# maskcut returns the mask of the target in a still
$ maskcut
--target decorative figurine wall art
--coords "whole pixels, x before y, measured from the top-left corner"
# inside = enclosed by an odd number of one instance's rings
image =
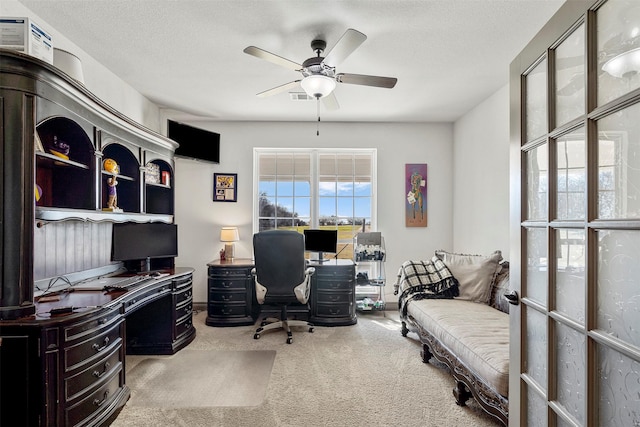
[[[405,190],[406,194],[405,199],[405,223],[406,227],[427,227],[427,164],[405,164]]]

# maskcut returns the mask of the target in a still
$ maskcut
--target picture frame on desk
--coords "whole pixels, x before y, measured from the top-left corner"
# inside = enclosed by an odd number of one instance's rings
[[[213,202],[237,202],[237,174],[219,173],[214,173],[213,182]]]

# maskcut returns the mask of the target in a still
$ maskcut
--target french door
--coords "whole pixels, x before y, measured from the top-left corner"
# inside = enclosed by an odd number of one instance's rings
[[[640,0],[605,0],[594,2],[568,1],[511,65],[511,154],[512,202],[511,206],[512,240],[512,279],[521,301],[511,312],[510,424],[524,426],[640,426]]]

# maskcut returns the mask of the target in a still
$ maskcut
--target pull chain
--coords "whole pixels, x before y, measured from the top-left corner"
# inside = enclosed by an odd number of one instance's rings
[[[317,97],[317,132],[317,136],[319,136],[319,132],[320,116],[320,99],[321,98]]]

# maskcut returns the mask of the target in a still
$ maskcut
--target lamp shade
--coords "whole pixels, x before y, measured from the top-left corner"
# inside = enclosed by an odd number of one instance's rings
[[[304,78],[300,83],[305,92],[310,96],[316,98],[320,98],[330,94],[334,90],[336,86],[336,82],[334,79],[324,75],[311,75]]]
[[[220,241],[223,242],[230,242],[239,241],[239,235],[238,228],[236,227],[222,227],[220,234]]]
[[[640,48],[636,48],[620,54],[607,61],[602,67],[602,69],[611,75],[619,78],[628,76],[632,76],[640,72]]]

